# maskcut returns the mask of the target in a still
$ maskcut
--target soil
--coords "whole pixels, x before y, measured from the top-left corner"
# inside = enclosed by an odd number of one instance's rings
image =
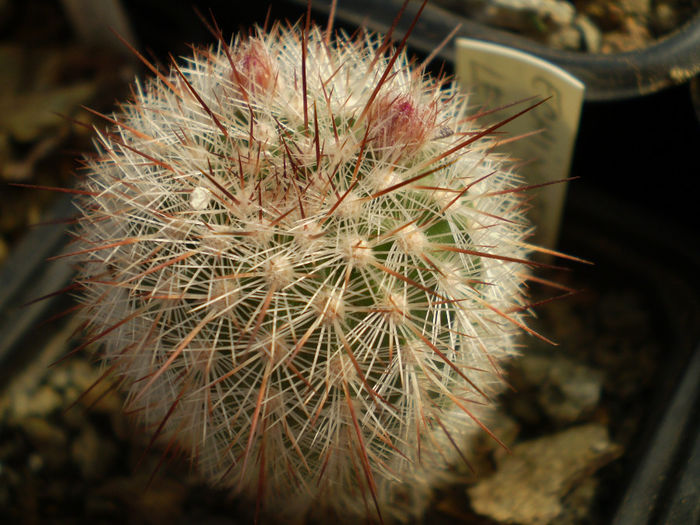
[[[469,18],[497,28],[507,30],[559,49],[605,54],[631,51],[641,49],[671,33],[691,19],[700,10],[700,1],[695,0],[518,0],[436,0],[435,4]]]

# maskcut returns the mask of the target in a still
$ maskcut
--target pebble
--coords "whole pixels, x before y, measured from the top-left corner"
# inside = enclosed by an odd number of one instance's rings
[[[627,17],[623,22],[622,30],[610,32],[603,35],[603,42],[601,46],[601,51],[605,53],[609,53],[628,52],[643,47],[652,39],[646,26],[641,22],[632,17]]]
[[[34,473],[38,472],[42,469],[44,465],[44,461],[41,455],[36,453],[32,453],[29,457],[27,462],[29,470]]]
[[[565,512],[564,498],[583,483],[594,472],[620,455],[623,449],[609,440],[607,430],[603,425],[590,424],[572,428],[566,431],[521,443],[512,448],[512,454],[503,456],[499,462],[495,474],[466,489],[473,509],[478,513],[500,522],[527,525],[542,525],[552,523],[563,523],[557,518]]]
[[[63,402],[62,397],[54,389],[49,386],[43,386],[33,393],[23,392],[18,392],[13,396],[11,404],[9,408],[10,418],[14,420],[21,420],[33,416],[42,416],[47,415],[62,406]]]
[[[40,455],[47,466],[52,469],[56,469],[64,465],[67,459],[67,435],[63,429],[50,423],[44,419],[37,417],[31,417],[21,421],[21,428],[33,446],[36,454]]]
[[[557,0],[488,0],[476,16],[481,21],[527,33],[536,32],[554,28],[560,28],[569,25],[573,19],[575,14],[574,6],[565,1]]]
[[[513,364],[511,382],[520,395],[514,396],[509,406],[518,419],[531,425],[539,425],[552,422],[559,427],[583,420],[593,412],[600,402],[606,375],[600,370],[561,355],[553,355],[547,351],[537,352],[532,351]]]
[[[110,389],[113,379],[106,377],[101,379],[102,373],[99,369],[83,359],[73,359],[67,371],[70,377],[70,382],[65,391],[66,407],[77,400],[78,407],[87,408],[92,412],[101,413],[111,413],[120,411],[122,406],[122,399],[115,388]]]
[[[517,362],[513,365],[521,372],[524,379],[528,385],[537,386],[545,383],[549,374],[549,370],[552,357],[547,355],[540,355],[532,352],[526,354]]]
[[[541,389],[538,398],[539,403],[550,418],[560,424],[575,422],[595,409],[599,402],[602,390],[604,375],[599,371],[565,358],[558,357],[551,360],[551,365],[548,371],[548,379]]]
[[[592,53],[597,53],[600,51],[602,39],[602,35],[600,30],[591,20],[587,15],[577,15],[575,22],[575,27],[580,33],[582,40],[582,46],[585,51]]]
[[[650,44],[656,36],[670,33],[684,20],[688,19],[693,13],[693,7],[686,3],[667,0],[589,0],[583,1],[543,0],[433,0],[447,8],[458,11],[468,18],[490,26],[514,31],[545,43],[553,48],[598,53],[619,53],[642,48]],[[650,31],[650,26],[654,31],[654,36]],[[574,30],[580,34],[576,37]]]
[[[59,389],[64,389],[70,384],[71,376],[70,378],[69,368],[65,361],[58,366],[54,367],[52,373],[48,375],[48,380],[51,385]]]
[[[579,525],[586,522],[586,519],[589,513],[588,510],[594,500],[599,483],[595,476],[583,479],[580,484],[573,489],[570,494],[566,495],[562,501],[562,512],[557,518],[557,525]]]
[[[580,31],[575,26],[566,26],[550,34],[547,41],[547,44],[552,47],[560,49],[575,50],[581,49],[582,36]]]
[[[100,376],[99,371],[84,359],[72,359],[70,363],[69,372],[72,384],[80,391],[86,391]]]
[[[502,410],[497,410],[492,418],[493,422],[488,422],[488,427],[499,440],[504,444],[509,447],[515,443],[520,431],[520,426],[517,420],[512,417]],[[509,454],[509,450],[503,447],[490,436],[485,433],[481,435],[486,442],[486,449],[490,448],[494,457],[498,460],[501,456]]]
[[[112,443],[107,440],[102,441],[98,433],[94,427],[88,423],[84,423],[81,431],[71,445],[71,457],[85,479],[96,479],[102,476],[106,471],[115,455],[116,451]]]
[[[646,19],[650,16],[651,10],[651,0],[617,0],[620,7],[623,11],[626,14],[638,17],[641,19]]]
[[[675,10],[669,5],[665,3],[657,3],[654,10],[653,20],[657,30],[660,32],[668,32],[675,28],[678,24],[678,18]]]

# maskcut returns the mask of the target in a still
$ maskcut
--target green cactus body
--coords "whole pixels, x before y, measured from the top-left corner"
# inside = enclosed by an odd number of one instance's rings
[[[465,102],[454,87],[429,79],[410,66],[404,54],[383,51],[377,35],[353,39],[341,35],[329,44],[321,30],[275,27],[270,32],[199,51],[165,75],[135,87],[135,97],[116,118],[119,126],[99,137],[100,158],[89,161],[78,239],[83,310],[102,359],[127,386],[129,408],[165,443],[185,449],[207,481],[238,490],[287,513],[327,509],[351,520],[363,516],[403,519],[420,510],[430,483],[462,453],[466,437],[480,427],[479,418],[502,386],[498,362],[515,353],[513,336],[522,325],[520,288],[525,276],[527,226],[517,192],[522,182],[489,150],[493,146],[465,116]]]

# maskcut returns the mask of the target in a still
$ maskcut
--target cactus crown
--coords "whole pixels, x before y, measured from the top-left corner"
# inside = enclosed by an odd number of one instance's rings
[[[129,408],[166,443],[184,448],[207,479],[293,511],[305,511],[311,504],[351,517],[360,514],[406,517],[393,503],[401,497],[418,508],[433,474],[460,455],[465,436],[480,426],[479,415],[501,386],[498,361],[514,353],[513,334],[521,327],[526,225],[519,197],[520,181],[492,152],[493,143],[465,115],[465,102],[454,87],[429,78],[375,34],[352,38],[339,34],[332,43],[320,29],[274,26],[271,30],[201,50],[145,84],[136,82],[133,101],[123,106],[112,131],[99,134],[99,158],[89,160],[78,238],[83,310],[102,359],[127,385]]]

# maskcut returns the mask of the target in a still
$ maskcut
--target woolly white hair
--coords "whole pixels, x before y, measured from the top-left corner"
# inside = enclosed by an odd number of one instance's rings
[[[515,353],[514,334],[525,327],[521,316],[527,305],[520,292],[526,274],[528,229],[520,197],[522,182],[492,151],[491,128],[478,129],[465,114],[466,103],[454,87],[430,78],[376,35],[331,38],[320,30],[275,25],[271,30],[202,50],[146,83],[135,83],[133,100],[111,119],[114,129],[99,135],[99,158],[89,160],[75,254],[82,268],[78,279],[91,341],[100,341],[100,358],[127,385],[128,407],[164,444],[184,449],[206,480],[250,495],[271,512],[332,511],[342,518],[403,519],[421,511],[431,482],[448,464],[465,455],[465,437],[483,425],[479,419],[502,385],[499,362]]]

